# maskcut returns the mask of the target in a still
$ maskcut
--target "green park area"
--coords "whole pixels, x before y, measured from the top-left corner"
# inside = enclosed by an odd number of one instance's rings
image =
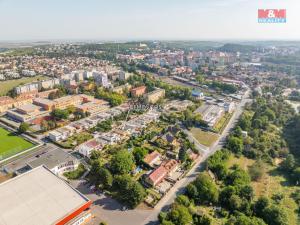
[[[15,87],[16,87],[23,84],[29,83],[35,81],[42,80],[46,77],[42,76],[36,76],[34,77],[26,77],[19,79],[3,81],[0,82],[0,96],[7,95],[8,91],[9,91]]]
[[[32,143],[27,141],[21,137],[4,129],[0,127],[0,160],[2,160],[12,156],[28,149],[34,146]]]

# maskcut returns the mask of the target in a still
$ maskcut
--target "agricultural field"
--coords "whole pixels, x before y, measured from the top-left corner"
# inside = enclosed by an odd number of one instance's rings
[[[0,96],[6,95],[8,91],[9,91],[15,87],[24,84],[29,83],[35,81],[42,80],[46,78],[45,76],[37,76],[33,77],[26,77],[19,79],[3,81],[0,82]]]
[[[7,158],[26,150],[34,146],[35,145],[28,141],[27,141],[21,137],[6,130],[0,127],[0,160]]]
[[[217,140],[218,139],[218,135],[211,132],[203,131],[202,129],[198,128],[191,128],[190,132],[194,137],[194,138],[198,140],[199,143],[208,147],[209,147],[214,144]]]

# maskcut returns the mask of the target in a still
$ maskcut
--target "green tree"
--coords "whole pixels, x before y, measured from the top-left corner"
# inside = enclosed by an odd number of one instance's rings
[[[113,182],[113,190],[117,190],[117,198],[132,208],[136,207],[141,201],[143,201],[146,196],[146,192],[144,188],[142,187],[140,183],[134,180],[128,175],[119,175],[117,176],[116,176]]]
[[[239,195],[240,197],[249,201],[251,201],[254,197],[254,191],[252,187],[253,186],[247,185],[243,186],[241,189],[240,187]]]
[[[106,189],[111,187],[112,186],[113,178],[113,177],[109,170],[103,167],[101,167],[98,172],[99,179],[99,183],[105,188],[106,188]]]
[[[163,220],[161,223],[161,225],[176,225],[172,222],[167,220]]]
[[[55,109],[51,112],[51,116],[55,119],[53,120],[57,120],[68,119],[69,115],[69,112],[67,110]]]
[[[193,215],[193,224],[198,225],[211,225],[212,221],[211,220],[208,216],[204,215],[200,216],[201,215]]]
[[[293,171],[294,167],[295,169],[295,164],[296,164],[294,156],[292,154],[288,154],[286,158],[282,163],[281,168],[286,171],[289,172]]]
[[[227,178],[227,184],[229,185],[238,186],[242,187],[240,186],[248,185],[250,182],[250,177],[248,173],[244,170],[238,167],[234,169],[234,171],[229,174]]]
[[[209,176],[205,173],[200,173],[200,174],[187,190],[187,195],[191,198],[195,200],[197,202],[214,203],[218,202],[219,191],[218,190],[216,185]]]
[[[168,217],[169,215],[170,220],[176,225],[186,225],[191,224],[193,223],[193,219],[192,216],[189,211],[186,207],[182,205],[174,204],[172,207],[171,212],[170,210]]]
[[[72,106],[69,106],[65,109],[67,110],[69,114],[71,114],[75,113],[76,109],[75,106],[71,105]]]
[[[128,203],[130,207],[135,208],[138,204],[142,202],[146,196],[147,195],[145,190],[141,185],[139,182],[135,181],[134,182],[133,181],[126,192],[126,196],[128,193]]]
[[[142,164],[145,157],[148,153],[148,150],[146,148],[138,147],[134,147],[133,151],[133,155],[135,160],[138,165],[141,165]]]
[[[249,131],[251,127],[251,118],[248,116],[244,114],[243,114],[240,119],[238,123],[238,124],[241,128],[242,130]]]
[[[112,172],[115,174],[126,174],[130,172],[131,172],[134,167],[134,160],[132,154],[126,150],[122,150],[118,152],[112,157],[112,158],[110,167]]]
[[[243,148],[243,141],[242,139],[237,137],[232,136],[228,138],[227,148],[233,152],[237,154],[241,154],[243,150],[244,146]]]
[[[272,205],[268,207],[263,211],[263,217],[262,217],[267,224],[278,225],[288,225],[288,221],[286,211],[285,213],[284,209],[274,205]]]
[[[91,163],[91,167],[89,175],[89,180],[91,183],[96,185],[97,186],[99,185],[101,181],[100,182],[99,176],[99,172],[102,166],[101,161],[97,159],[96,160],[92,160]]]
[[[228,207],[229,205],[231,196],[235,195],[237,192],[235,187],[231,186],[227,186],[223,188],[220,193],[220,197],[219,197],[221,205],[224,207]]]
[[[30,127],[28,123],[24,122],[23,122],[19,125],[18,132],[20,133],[24,133],[28,131],[29,127]]]
[[[275,113],[274,112],[274,111],[269,108],[267,108],[264,113],[265,117],[266,115],[270,121],[273,121],[276,117]]]
[[[182,164],[183,163],[188,159],[188,156],[185,149],[183,148],[182,147],[179,151],[179,153],[178,157]]]
[[[203,75],[201,74],[199,74],[195,77],[197,81],[201,84],[205,81],[205,79]]]
[[[176,203],[183,205],[186,207],[189,207],[191,203],[190,202],[189,198],[185,195],[178,195],[176,199],[175,200]]]
[[[264,214],[264,210],[269,206],[269,199],[267,197],[263,196],[261,197],[259,197],[257,201],[255,203],[253,207],[254,214],[259,217],[263,218]]]
[[[239,211],[241,207],[243,200],[237,195],[233,194],[229,199],[229,209],[233,211],[235,210]]]
[[[228,159],[229,159],[230,153],[227,149],[223,149],[221,150],[216,152],[216,153],[209,157],[209,158],[207,161],[207,168],[211,170],[217,177],[220,180],[225,179],[226,175],[227,177],[228,170],[225,164]]]
[[[248,171],[251,178],[251,180],[256,181],[260,180],[264,174],[265,172],[265,167],[264,163],[260,160],[256,161],[255,163],[248,167]]]
[[[300,167],[296,167],[298,168],[295,168],[293,172],[293,176],[295,180],[299,185],[300,181]]]
[[[231,216],[229,220],[224,224],[226,225],[266,225],[266,224],[262,219],[255,217],[249,217],[242,213],[238,213],[237,215],[233,216]]]

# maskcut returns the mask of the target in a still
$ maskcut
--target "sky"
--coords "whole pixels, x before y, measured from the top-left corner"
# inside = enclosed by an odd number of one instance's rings
[[[0,0],[0,41],[37,40],[108,40],[112,41],[123,40],[249,40],[278,40],[283,39],[300,40],[300,0]],[[257,22],[257,9],[287,9],[287,23],[279,24],[262,24]]]

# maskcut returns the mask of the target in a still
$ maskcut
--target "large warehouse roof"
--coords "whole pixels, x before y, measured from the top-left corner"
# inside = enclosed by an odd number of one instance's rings
[[[71,187],[64,181],[57,177],[49,170],[45,166],[41,166],[0,184],[0,225],[45,225],[56,224],[85,205],[90,202],[87,198]]]

